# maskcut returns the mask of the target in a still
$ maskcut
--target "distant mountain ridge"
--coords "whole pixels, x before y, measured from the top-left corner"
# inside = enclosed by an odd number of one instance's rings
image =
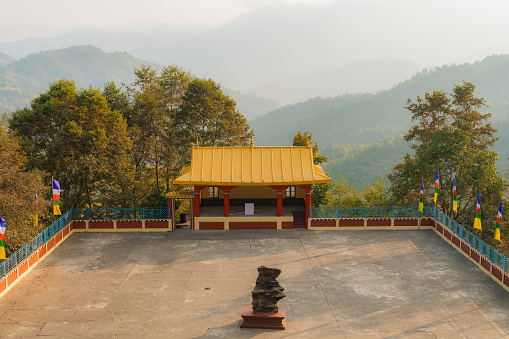
[[[50,83],[62,78],[74,80],[78,88],[91,86],[99,87],[110,81],[129,83],[134,80],[133,69],[144,64],[160,67],[156,64],[138,59],[124,52],[107,53],[94,46],[75,46],[63,49],[43,52],[30,55],[19,60],[10,63],[0,69],[0,112],[7,112],[28,104],[34,96],[46,90]]]
[[[282,82],[324,70],[330,70],[362,60],[376,60],[387,58],[413,61],[422,68],[426,65],[436,66],[454,62],[470,62],[495,53],[506,53],[509,49],[505,33],[509,25],[504,12],[492,10],[492,5],[480,6],[474,1],[461,2],[461,11],[485,15],[485,19],[491,18],[490,23],[481,30],[468,15],[458,15],[458,5],[453,1],[428,1],[424,7],[420,1],[391,0],[387,1],[357,0],[338,1],[311,1],[295,3],[297,1],[273,1],[274,6],[266,6],[238,16],[228,23],[206,28],[177,27],[157,23],[141,26],[133,25],[125,30],[114,28],[96,29],[88,28],[68,30],[61,34],[46,38],[33,37],[21,40],[0,43],[0,50],[16,58],[21,58],[31,53],[76,45],[94,45],[109,53],[120,49],[138,58],[155,62],[162,65],[176,64],[199,77],[209,77],[226,87],[248,93],[250,89],[272,82]],[[436,15],[447,20],[436,20],[430,26],[430,18]],[[312,94],[324,96],[341,94],[341,92]],[[419,13],[419,15],[406,15],[401,13]],[[362,93],[372,89],[360,89]],[[406,79],[401,77],[395,84]],[[50,32],[40,32],[47,36]],[[357,90],[347,90],[353,94]]]
[[[388,90],[373,94],[342,95],[329,98],[316,98],[300,103],[286,106],[257,118],[250,122],[255,132],[255,141],[257,145],[290,145],[294,135],[298,130],[311,132],[315,141],[322,147],[328,147],[337,144],[361,144],[369,143],[405,132],[411,124],[411,115],[405,108],[408,98],[415,100],[417,96],[423,96],[426,91],[443,90],[451,94],[454,84],[461,84],[463,80],[473,83],[476,87],[475,95],[486,99],[489,106],[482,110],[493,113],[493,122],[509,118],[509,55],[493,55],[475,63],[458,65],[448,65],[429,71],[425,70]]]
[[[303,76],[279,82],[275,82],[256,87],[249,90],[249,92],[261,97],[271,98],[284,105],[294,103],[316,97],[333,97],[345,93],[360,93],[364,92],[375,93],[379,91],[389,89],[398,83],[409,79],[421,70],[417,65],[410,61],[406,60],[397,60],[385,58],[372,61],[360,60],[356,62],[339,67],[316,72]]]
[[[49,84],[59,79],[64,78],[75,81],[77,87],[82,88],[90,86],[101,87],[107,82],[113,82],[130,84],[135,80],[134,69],[146,65],[150,65],[156,69],[161,69],[161,66],[151,62],[140,60],[125,52],[119,52],[107,53],[97,47],[89,45],[87,46],[75,46],[67,48],[36,53],[17,60],[4,54],[0,54],[0,113],[9,112],[29,104],[31,99],[38,94],[47,90]],[[281,106],[273,100],[258,97],[223,88],[224,92],[237,101],[237,107],[249,120]],[[2,60],[5,60],[5,65],[2,65]]]

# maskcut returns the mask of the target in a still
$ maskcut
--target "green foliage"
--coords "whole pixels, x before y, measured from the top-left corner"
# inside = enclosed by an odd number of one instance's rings
[[[409,152],[413,152],[401,135],[396,137],[390,137],[382,141],[376,141],[369,144],[358,144],[353,146],[348,144],[338,145],[331,147],[322,148],[321,152],[330,160],[323,165],[324,169],[334,181],[340,174],[344,176],[350,184],[354,185],[356,188],[360,188],[364,185],[370,185],[370,183],[375,182],[381,178],[385,179],[395,165],[402,161],[405,154]]]
[[[312,146],[313,150],[313,158],[314,164],[318,165],[328,161],[327,157],[318,154],[318,146],[317,142],[312,143],[312,134],[306,131],[303,135],[300,129],[297,134],[295,134],[293,141],[293,146]]]
[[[183,101],[179,111],[175,116],[175,133],[180,145],[183,149],[188,151],[197,141],[202,146],[238,146],[247,144],[251,135],[249,132],[249,126],[244,116],[236,110],[236,102],[224,94],[219,85],[210,79],[193,79],[190,83],[182,99]]]
[[[128,192],[131,184],[130,176],[131,168],[127,158],[127,153],[132,145],[126,134],[126,124],[119,112],[109,110],[106,99],[98,90],[91,87],[77,91],[73,81],[61,80],[50,85],[49,90],[35,98],[30,107],[15,111],[9,121],[10,128],[15,135],[20,138],[21,148],[28,156],[27,168],[31,170],[38,169],[44,173],[45,182],[49,184],[51,176],[58,179],[63,190],[62,200],[65,207],[78,207],[91,206],[94,199],[100,197],[105,200],[118,202],[118,192]]]
[[[477,93],[486,100],[495,121],[507,119],[509,110],[509,97],[506,92],[509,87],[509,55],[494,55],[474,64],[450,65],[419,73],[407,81],[402,82],[390,89],[373,94],[346,94],[331,98],[316,98],[292,105],[285,106],[251,121],[251,126],[256,131],[256,145],[288,145],[295,130],[306,130],[311,132],[321,147],[346,144],[366,144],[402,133],[411,127],[411,117],[403,107],[408,97],[415,97],[426,91],[452,90],[452,84],[461,84],[464,79],[477,85]]]
[[[332,186],[329,192],[329,196],[327,200],[327,207],[355,207],[364,206],[364,202],[361,194],[357,191],[353,185],[351,187],[348,183],[346,179],[341,174],[337,180],[333,181]]]
[[[327,161],[327,157],[322,156],[318,152],[318,144],[312,141],[312,135],[306,131],[304,134],[300,131],[294,135],[293,142],[293,146],[313,146],[313,160],[315,165],[318,165],[322,163]],[[312,206],[317,207],[321,205],[325,205],[327,202],[329,191],[332,187],[330,183],[312,184]]]
[[[376,180],[378,181],[373,181],[370,186],[363,185],[363,191],[362,193],[366,206],[389,206],[393,205],[392,200],[390,189],[390,185],[383,179]]]
[[[44,228],[44,224],[48,221],[50,217],[49,213],[51,205],[51,201],[49,199],[50,187],[42,184],[40,173],[37,170],[27,171],[25,167],[27,160],[22,154],[16,138],[6,132],[5,125],[0,121],[0,216],[6,220],[7,224],[6,236],[7,240],[4,242],[7,250],[7,255],[11,254],[21,246],[38,234]],[[38,207],[39,222],[37,226],[33,224],[36,211],[36,203]],[[39,199],[35,200],[35,190],[37,190]]]
[[[5,66],[15,61],[17,60],[8,55],[4,53],[0,52],[0,68]]]
[[[0,113],[8,112],[29,105],[31,100],[39,94],[45,91],[50,83],[62,78],[73,79],[79,88],[91,86],[98,87],[107,82],[129,83],[136,79],[132,71],[136,67],[140,67],[144,64],[151,65],[124,52],[107,53],[96,47],[90,46],[76,46],[58,50],[48,51],[33,54],[18,60],[11,60],[0,69]],[[14,95],[12,91],[6,90],[13,88],[19,92]],[[0,60],[3,59],[0,53]]]
[[[151,204],[161,195],[161,186],[165,185],[164,192],[170,191],[172,181],[184,165],[190,162],[192,148],[198,140],[201,146],[228,146],[245,145],[250,137],[249,127],[244,116],[236,110],[236,102],[223,93],[220,86],[210,79],[198,79],[177,66],[166,66],[160,72],[147,65],[135,70],[136,79],[124,92],[111,83],[106,85],[103,92],[107,99],[110,109],[119,111],[127,121],[129,138],[133,141],[133,146],[129,154],[134,169],[133,186],[129,193],[131,205],[136,206]]]
[[[451,98],[441,91],[436,91],[431,94],[426,93],[424,99],[418,97],[415,103],[409,98],[407,108],[412,114],[412,121],[419,121],[405,136],[406,141],[413,142],[412,147],[415,151],[415,155],[406,155],[403,162],[397,165],[389,176],[392,194],[397,204],[406,205],[417,204],[421,177],[425,181],[425,205],[431,205],[436,170],[440,172],[440,191],[437,205],[445,213],[452,217],[452,193],[453,177],[457,180],[458,203],[458,213],[454,218],[468,227],[471,227],[478,191],[483,199],[483,214],[495,215],[498,203],[506,185],[499,176],[495,164],[498,156],[491,148],[496,140],[494,135],[496,131],[488,121],[490,114],[482,114],[478,111],[484,104],[484,99],[473,97],[475,86],[465,81],[462,85],[455,85]],[[490,243],[489,230],[480,235]]]

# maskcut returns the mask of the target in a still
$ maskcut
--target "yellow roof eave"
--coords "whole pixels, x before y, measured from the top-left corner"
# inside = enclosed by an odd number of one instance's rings
[[[174,180],[174,184],[183,184],[213,186],[230,185],[241,186],[299,185],[310,184],[327,183],[331,181],[320,166],[313,163],[312,147],[252,147],[193,147],[191,165],[183,168],[181,176]]]

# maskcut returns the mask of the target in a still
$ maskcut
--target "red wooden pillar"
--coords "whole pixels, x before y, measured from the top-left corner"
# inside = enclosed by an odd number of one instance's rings
[[[311,194],[311,190],[306,190],[306,211],[305,215],[306,223],[306,227],[307,229],[308,221],[309,217],[310,217],[311,201],[312,197]]]
[[[224,216],[228,216],[230,215],[229,208],[229,191],[224,191]]]
[[[278,190],[277,193],[277,216],[281,216],[283,215],[282,210],[282,190]]]
[[[170,210],[170,213],[169,218],[172,219],[173,219],[174,210],[173,206],[174,206],[173,204],[174,198],[172,197],[168,198],[167,199],[167,206]]]
[[[299,187],[300,187],[306,191],[305,206],[305,216],[306,228],[308,228],[308,220],[310,216],[310,212],[312,200],[311,190],[311,185],[299,185]]]
[[[290,186],[269,186],[273,189],[276,190],[277,194],[277,216],[282,216],[283,214],[282,208],[283,206],[283,201],[282,197],[283,193],[284,190]]]
[[[196,186],[195,184],[194,189],[194,215],[195,217],[199,217],[200,215],[200,191],[207,186]]]
[[[229,210],[230,204],[230,199],[229,195],[230,191],[231,190],[237,187],[238,186],[218,186],[219,189],[223,190],[224,197],[223,201],[224,209],[224,216],[229,216],[230,214],[230,208]]]

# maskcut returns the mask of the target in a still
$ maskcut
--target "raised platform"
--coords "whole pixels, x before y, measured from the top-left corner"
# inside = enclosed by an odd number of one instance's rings
[[[282,309],[280,308],[278,313],[270,315],[263,314],[254,312],[251,307],[244,307],[242,311],[241,315],[243,319],[242,323],[240,324],[240,328],[248,328],[267,329],[286,330],[286,309]]]

